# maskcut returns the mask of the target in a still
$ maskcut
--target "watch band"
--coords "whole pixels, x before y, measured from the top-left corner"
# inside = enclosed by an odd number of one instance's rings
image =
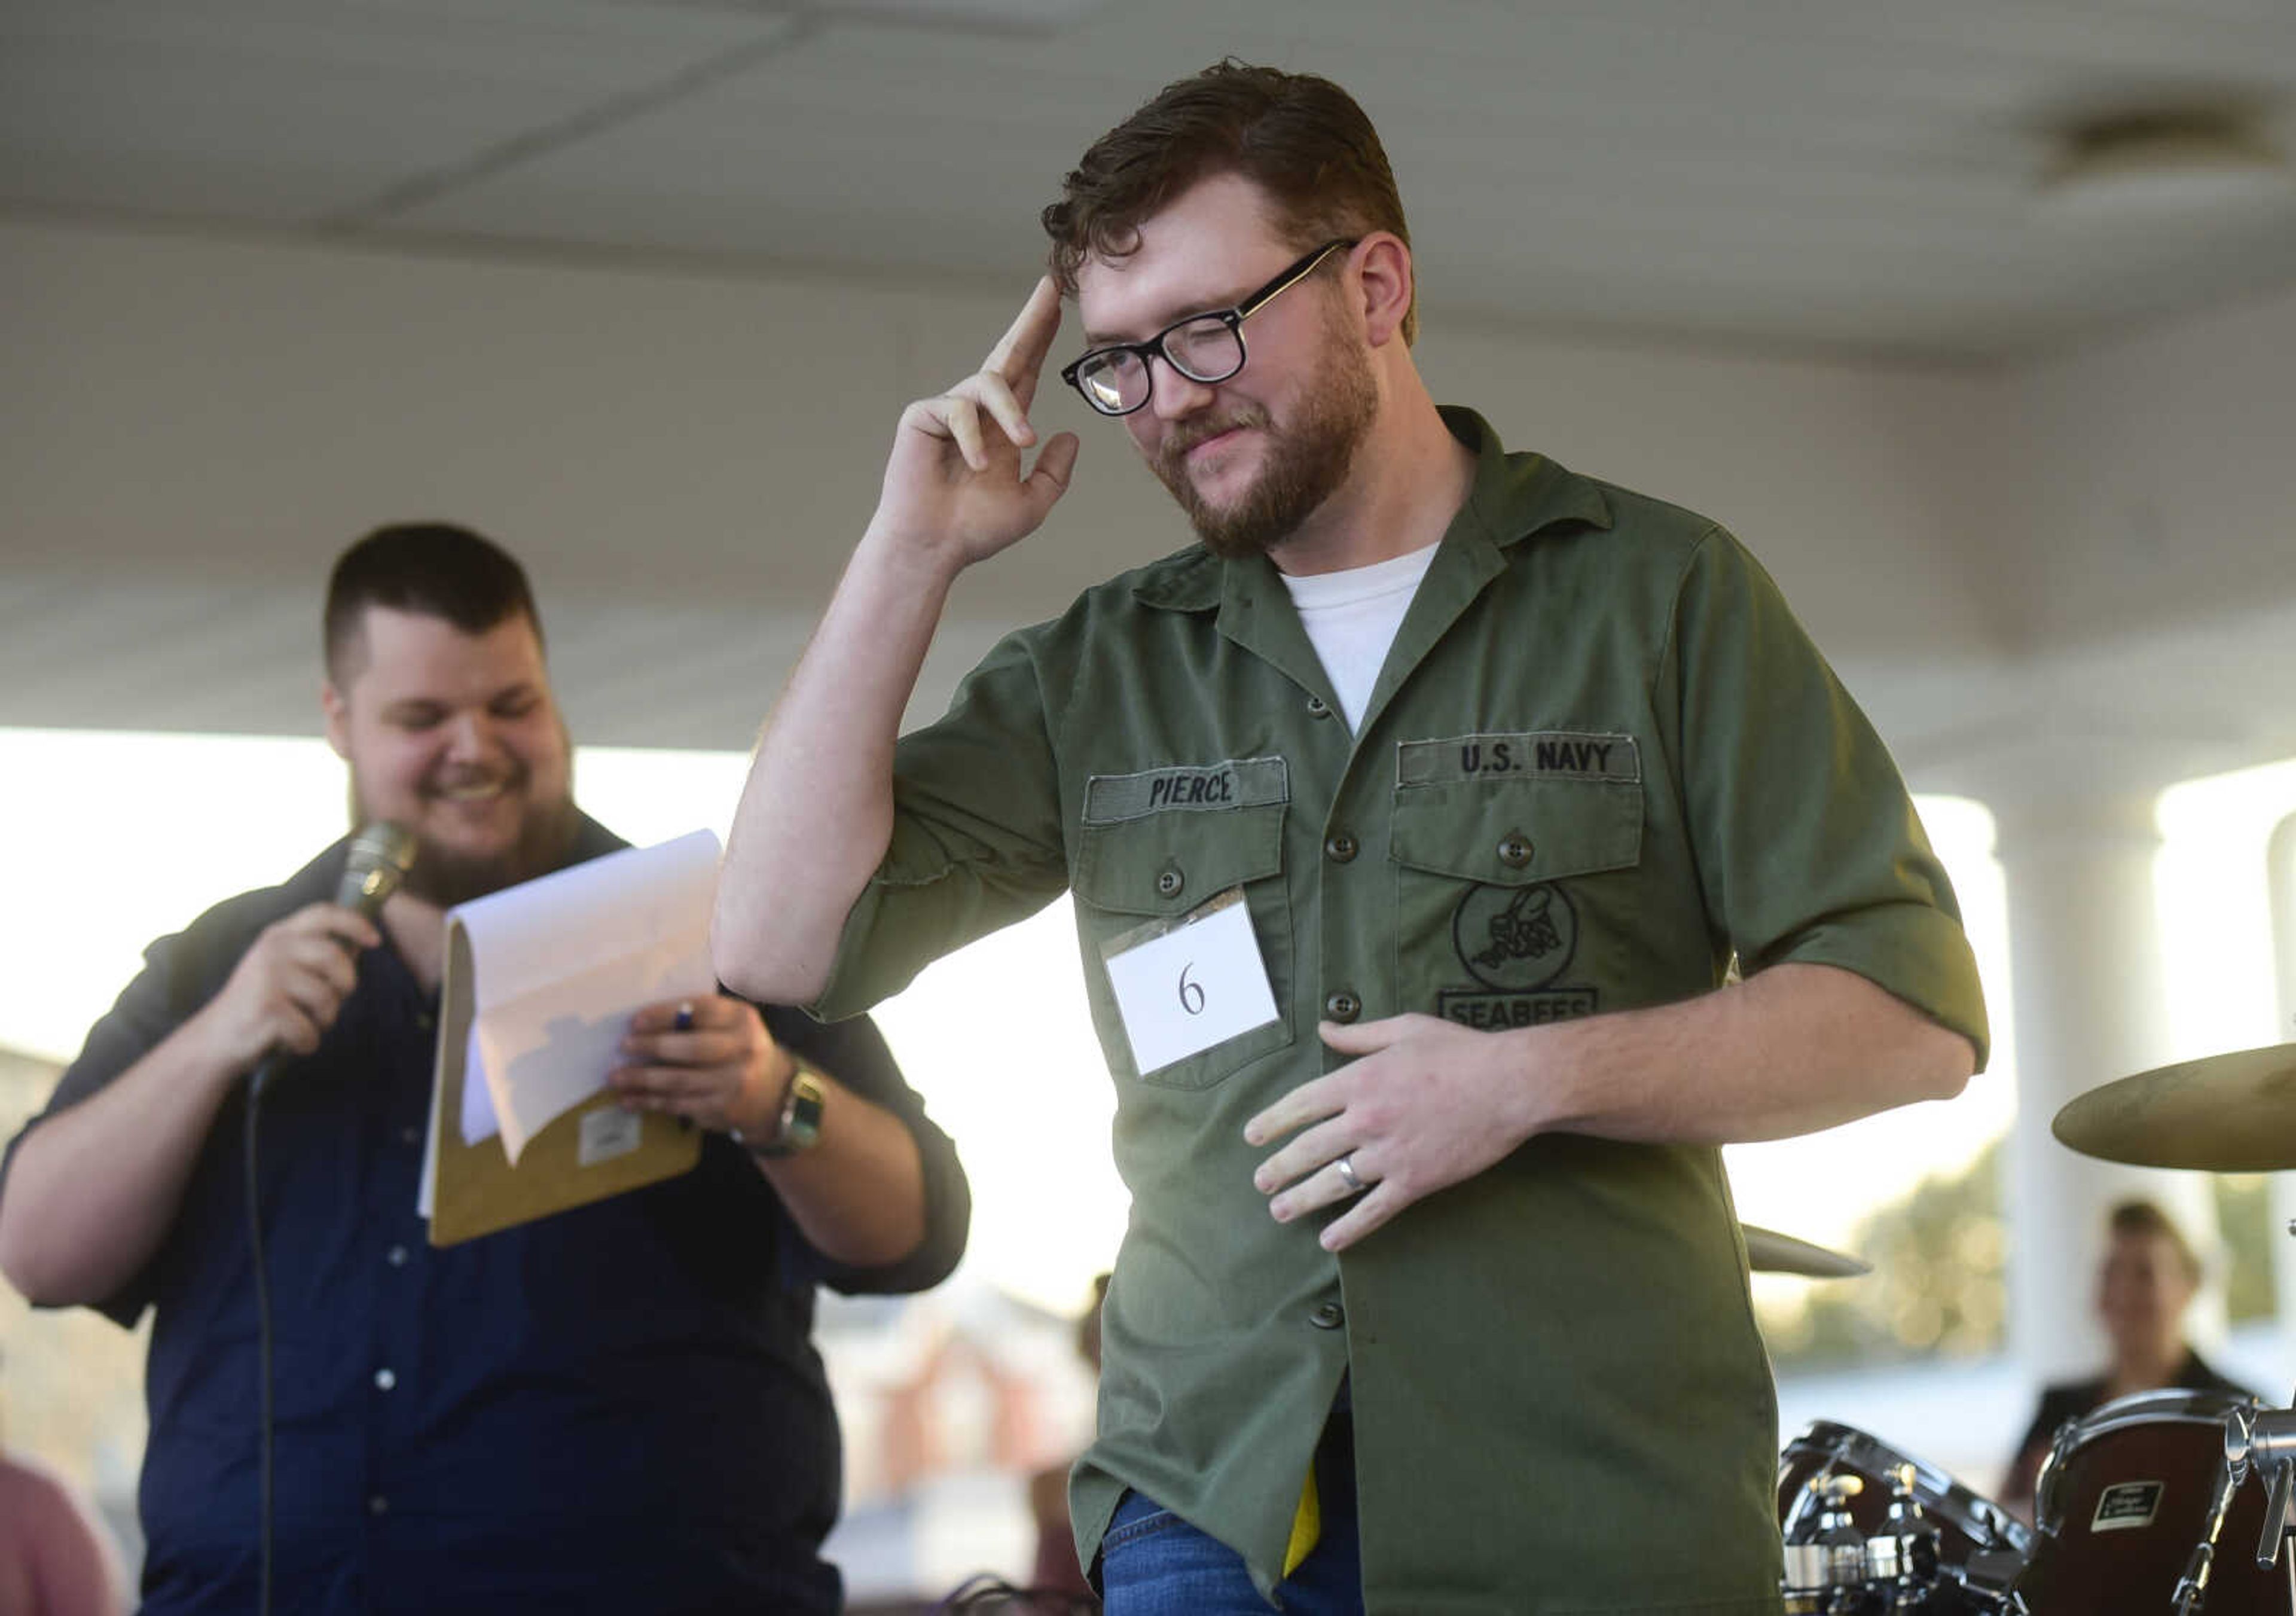
[[[824,1097],[821,1075],[800,1061],[795,1062],[775,1131],[768,1139],[744,1142],[754,1153],[767,1157],[786,1157],[812,1148],[818,1142]]]

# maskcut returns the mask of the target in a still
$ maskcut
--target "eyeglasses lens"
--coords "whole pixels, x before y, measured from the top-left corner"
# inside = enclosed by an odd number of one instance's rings
[[[1078,367],[1076,381],[1087,401],[1103,413],[1113,414],[1127,413],[1145,399],[1149,386],[1144,365],[1139,356],[1128,352],[1119,352],[1087,359]]]
[[[1243,357],[1239,335],[1229,323],[1214,316],[1190,321],[1165,334],[1164,351],[1174,365],[1193,380],[1206,383],[1226,380],[1241,368]]]
[[[1215,316],[1188,321],[1162,334],[1162,353],[1180,373],[1202,384],[1223,381],[1241,371],[1244,357],[1240,336],[1229,322]],[[1087,399],[1097,409],[1111,414],[1128,414],[1144,406],[1153,385],[1148,364],[1137,352],[1117,350],[1090,358],[1079,366],[1076,381]]]

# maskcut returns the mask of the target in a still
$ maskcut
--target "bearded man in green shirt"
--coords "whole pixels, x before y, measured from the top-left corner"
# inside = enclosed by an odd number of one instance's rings
[[[1053,267],[978,373],[902,413],[875,515],[762,738],[720,887],[716,966],[738,991],[841,1016],[898,989],[929,960],[1072,891],[1095,1020],[1119,1097],[1113,1146],[1135,1207],[1105,1305],[1099,1431],[1071,1486],[1080,1555],[1103,1577],[1111,1616],[1255,1611],[1769,1612],[1778,1609],[1775,1403],[1718,1144],[1793,1134],[1958,1090],[1984,1058],[1985,1011],[1951,892],[1885,751],[1746,551],[1708,520],[1503,447],[1473,413],[1436,406],[1414,368],[1414,262],[1392,176],[1369,120],[1328,80],[1226,62],[1168,87],[1089,150],[1046,217]],[[1060,619],[1015,632],[969,677],[943,721],[896,742],[897,725],[954,578],[1041,525],[1078,464],[1073,433],[1042,441],[1028,417],[1070,294],[1087,349],[1062,377],[1127,430],[1201,542],[1089,591]]]

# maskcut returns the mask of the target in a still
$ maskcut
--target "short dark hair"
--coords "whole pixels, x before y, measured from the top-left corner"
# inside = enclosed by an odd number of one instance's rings
[[[2160,1237],[2168,1241],[2188,1279],[2196,1285],[2202,1276],[2202,1263],[2191,1243],[2159,1205],[2149,1199],[2135,1198],[2120,1202],[2112,1208],[2107,1220],[2111,1236]]]
[[[377,529],[348,547],[337,561],[330,577],[324,614],[324,652],[329,677],[339,685],[348,681],[349,662],[361,636],[366,610],[377,606],[439,618],[471,635],[481,634],[516,616],[524,615],[541,641],[542,625],[524,570],[504,549],[473,530],[455,524],[431,521],[390,524]]]
[[[1052,242],[1048,267],[1064,295],[1074,295],[1077,272],[1087,257],[1118,259],[1136,250],[1141,226],[1198,180],[1232,172],[1256,184],[1275,204],[1279,232],[1302,252],[1330,240],[1382,231],[1410,240],[1394,175],[1375,129],[1359,105],[1339,85],[1317,76],[1246,64],[1230,58],[1172,84],[1093,144],[1064,181],[1061,200],[1043,209],[1042,223]],[[1416,337],[1416,282],[1401,330],[1407,344]]]

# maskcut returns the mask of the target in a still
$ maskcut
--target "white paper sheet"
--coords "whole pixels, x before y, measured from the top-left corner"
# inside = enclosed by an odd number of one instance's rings
[[[461,1133],[465,1145],[493,1136],[499,1130],[484,1077],[474,1025],[466,1039]],[[427,1220],[433,1215],[443,1103],[439,1081],[434,1079],[417,1202],[417,1215]]]
[[[648,849],[623,850],[457,906],[447,918],[466,932],[473,967],[472,1038],[460,1127],[466,1145],[498,1128],[512,1164],[539,1129],[603,1087],[633,1011],[653,1002],[708,995],[717,990],[706,947],[720,847],[714,833],[704,830]]]
[[[461,1138],[466,1146],[495,1136],[499,1130],[489,1087],[484,1080],[485,1064],[478,1028],[474,1021],[467,1035],[463,1061],[464,1080],[462,1090]]]

